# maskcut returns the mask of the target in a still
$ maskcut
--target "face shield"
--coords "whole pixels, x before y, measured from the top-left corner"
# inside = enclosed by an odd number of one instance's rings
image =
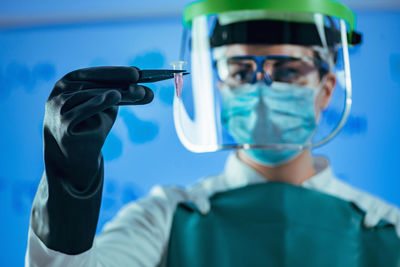
[[[254,2],[250,8],[241,2],[234,4],[230,1],[206,1],[194,3],[186,8],[184,17],[187,23],[183,36],[180,61],[174,63],[175,69],[184,69],[192,74],[184,77],[177,77],[175,83],[177,87],[173,107],[175,125],[179,138],[186,148],[194,152],[209,152],[224,149],[232,149],[290,151],[300,151],[322,145],[334,137],[344,125],[350,111],[351,103],[351,84],[348,45],[358,43],[359,35],[354,33],[349,22],[344,19],[353,14],[347,9],[334,8],[337,12],[331,16],[327,11],[325,5],[303,7],[300,2],[310,1],[295,1],[299,11],[287,10],[290,5],[284,1],[272,4],[267,1]]]

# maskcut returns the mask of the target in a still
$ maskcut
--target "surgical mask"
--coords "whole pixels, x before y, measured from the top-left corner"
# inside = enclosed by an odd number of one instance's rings
[[[294,144],[303,145],[311,142],[311,138],[316,128],[316,116],[314,106],[315,97],[319,89],[305,87],[293,84],[274,82],[272,86],[268,86],[263,82],[259,82],[254,84],[247,84],[239,87],[231,88],[224,86],[220,89],[223,97],[222,123],[227,130],[238,143],[247,144],[267,145],[280,144]],[[298,156],[302,151],[296,150],[249,149],[244,151],[255,161],[268,166],[276,166],[288,162]]]

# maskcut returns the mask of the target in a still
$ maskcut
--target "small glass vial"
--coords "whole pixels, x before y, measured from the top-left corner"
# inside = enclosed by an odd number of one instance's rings
[[[176,94],[179,99],[181,96],[183,84],[183,74],[181,73],[178,73],[174,74],[174,81]],[[184,70],[184,67],[187,63],[184,61],[176,61],[169,64],[172,65],[172,66],[174,70]]]

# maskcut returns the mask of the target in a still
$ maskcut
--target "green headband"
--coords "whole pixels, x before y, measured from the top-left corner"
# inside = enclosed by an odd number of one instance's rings
[[[360,43],[361,36],[355,31],[356,25],[356,19],[355,15],[348,7],[341,3],[333,0],[207,0],[203,1],[197,1],[186,6],[183,13],[183,21],[186,27],[190,27],[193,19],[200,16],[216,14],[233,11],[254,10],[264,10],[286,12],[294,12],[315,14],[316,13],[324,15],[331,16],[342,19],[347,22],[349,28],[348,37],[350,44],[356,44]]]

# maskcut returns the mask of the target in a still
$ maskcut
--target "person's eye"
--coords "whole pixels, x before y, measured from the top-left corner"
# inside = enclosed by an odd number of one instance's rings
[[[290,67],[286,68],[281,68],[274,70],[273,75],[273,79],[274,81],[283,82],[290,82],[295,80],[299,78],[301,74],[301,71],[295,68],[291,68]]]
[[[250,78],[248,77],[251,76],[251,72],[249,70],[243,69],[245,70],[240,70],[233,73],[231,74],[232,78],[238,81],[246,81]]]

